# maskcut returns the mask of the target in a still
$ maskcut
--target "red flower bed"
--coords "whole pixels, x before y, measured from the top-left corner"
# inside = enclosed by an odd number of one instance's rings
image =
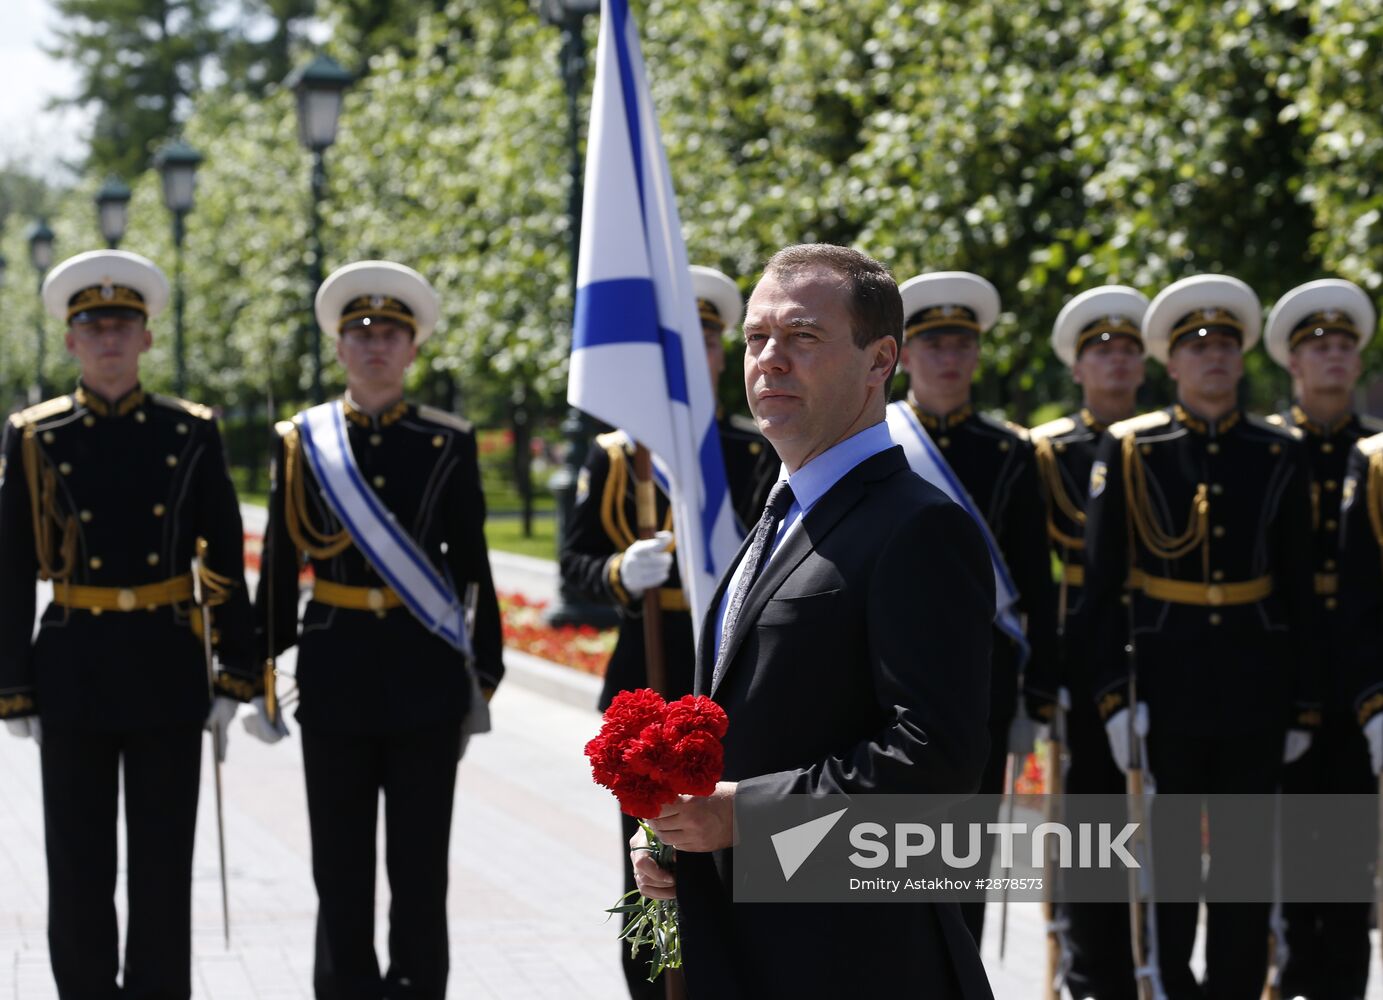
[[[504,645],[596,676],[603,676],[616,640],[616,630],[599,630],[589,626],[565,626],[554,628],[545,623],[544,614],[548,602],[528,600],[523,594],[500,592],[499,597]]]

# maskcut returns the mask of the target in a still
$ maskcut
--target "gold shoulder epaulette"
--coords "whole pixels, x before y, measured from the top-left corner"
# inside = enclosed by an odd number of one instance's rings
[[[1165,426],[1171,422],[1171,417],[1169,413],[1163,410],[1155,410],[1111,425],[1107,431],[1116,438],[1122,438],[1132,434]]]
[[[419,417],[427,421],[440,424],[459,431],[468,433],[472,431],[472,423],[449,412],[430,406],[420,405],[417,410]]]
[[[1366,457],[1370,457],[1376,454],[1383,453],[1383,433],[1379,433],[1369,437],[1360,439],[1356,444],[1359,449]]]
[[[758,436],[763,436],[756,421],[751,417],[741,414],[731,414],[727,421],[729,425],[737,430]]]
[[[634,450],[634,444],[627,434],[618,430],[597,435],[596,440],[600,447],[608,453],[619,452],[632,454]]]
[[[1029,437],[1034,441],[1058,437],[1071,432],[1076,429],[1076,422],[1071,417],[1061,417],[1028,430]]]
[[[214,412],[211,407],[175,397],[158,394],[149,394],[148,399],[155,404],[184,412],[199,419],[208,420],[214,419]]]
[[[977,410],[976,419],[985,426],[1001,433],[1010,435],[1025,443],[1030,441],[1029,430],[1021,425],[1007,419],[1001,415],[994,415]]]
[[[1251,414],[1245,414],[1245,421],[1248,425],[1268,432],[1272,434],[1288,437],[1294,440],[1302,440],[1306,437],[1304,431],[1299,427],[1289,424],[1277,414],[1273,414],[1263,417]]]
[[[40,402],[24,409],[10,416],[10,422],[17,428],[21,428],[48,418],[71,410],[74,404],[71,396],[64,395]]]

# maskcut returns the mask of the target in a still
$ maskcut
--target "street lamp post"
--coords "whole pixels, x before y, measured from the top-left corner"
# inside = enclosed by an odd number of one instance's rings
[[[559,67],[567,98],[569,179],[569,250],[572,299],[575,303],[583,195],[583,173],[580,149],[580,116],[579,99],[584,87],[586,72],[586,49],[582,26],[585,16],[599,11],[600,0],[538,0],[539,14],[544,22],[558,27],[562,34]],[[591,422],[585,414],[573,407],[569,409],[561,427],[568,444],[565,464],[550,478],[549,485],[557,501],[557,538],[559,553],[573,513],[577,479],[591,438]],[[546,617],[552,625],[587,624],[609,627],[617,623],[617,617],[611,608],[586,601],[563,581],[559,587],[558,598]]]
[[[110,249],[117,249],[126,231],[128,218],[128,207],[131,197],[131,189],[117,177],[109,177],[95,196],[100,229]]]
[[[299,137],[301,144],[312,153],[311,200],[308,257],[310,296],[307,311],[312,357],[312,396],[314,404],[323,402],[321,332],[313,316],[312,304],[323,279],[323,255],[320,231],[320,204],[325,194],[326,182],[324,153],[335,141],[344,92],[354,79],[351,74],[328,56],[320,55],[293,71],[284,82],[296,94]]]
[[[186,394],[183,267],[183,246],[185,234],[185,216],[192,209],[195,193],[195,172],[203,157],[195,149],[180,140],[175,139],[164,145],[155,156],[154,163],[161,175],[165,205],[173,215],[173,232],[175,247],[174,301],[175,357],[175,392],[179,397]]]
[[[36,328],[36,354],[35,381],[30,392],[30,403],[36,403],[42,400],[45,394],[45,387],[43,373],[46,357],[46,348],[42,300],[42,287],[47,270],[52,266],[54,249],[54,235],[44,219],[39,219],[28,229],[27,238],[31,262],[37,273],[37,286],[39,298]]]

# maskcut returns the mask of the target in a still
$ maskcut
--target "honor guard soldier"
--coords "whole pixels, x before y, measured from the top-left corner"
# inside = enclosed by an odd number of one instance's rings
[[[154,264],[137,254],[104,249],[78,255],[53,268],[41,290],[46,310],[67,325],[65,342],[81,373],[75,392],[40,403],[8,418],[0,461],[0,713],[10,730],[40,742],[48,874],[50,955],[59,997],[83,999],[116,995],[185,998],[191,993],[191,881],[203,724],[223,727],[256,691],[249,603],[244,585],[242,521],[215,420],[205,406],[146,392],[139,382],[140,357],[153,342],[149,324],[168,301],[168,282]],[[121,987],[116,914],[117,796],[122,771],[126,814],[129,920]],[[38,579],[52,582],[52,598],[33,637]],[[210,675],[202,628],[208,618],[222,668]],[[205,619],[193,596],[198,592],[212,609]]]
[[[473,427],[448,413],[404,400],[404,374],[438,321],[439,303],[429,283],[411,268],[385,261],[363,261],[340,268],[322,284],[315,302],[316,317],[347,373],[345,398],[313,407],[278,425],[262,577],[256,595],[256,623],[267,656],[297,644],[298,705],[316,887],[319,895],[314,983],[317,998],[412,997],[442,999],[449,969],[446,905],[450,830],[457,763],[469,734],[488,730],[488,699],[502,677],[500,618],[483,531],[485,513]],[[384,792],[386,863],[391,892],[388,971],[382,977],[374,946],[377,811]],[[271,740],[283,729],[270,703],[246,727]],[[298,613],[300,572],[310,564],[314,583],[300,622]]]
[[[1242,413],[1237,396],[1245,352],[1257,342],[1261,322],[1258,298],[1246,284],[1229,276],[1199,275],[1173,283],[1152,301],[1142,325],[1149,354],[1163,362],[1177,387],[1178,404],[1111,425],[1092,466],[1086,524],[1086,606],[1096,702],[1119,768],[1129,770],[1134,733],[1146,747],[1146,764],[1160,794],[1273,793],[1280,780],[1285,745],[1298,747],[1320,720],[1311,625],[1313,611],[1309,468],[1298,434]],[[1209,905],[1205,973],[1210,996],[1257,996],[1264,982],[1267,956],[1268,904],[1213,903]],[[1213,808],[1208,817],[1212,856],[1207,891],[1236,877],[1271,878],[1258,862],[1271,854],[1270,822],[1248,828],[1238,817]],[[1190,965],[1199,908],[1194,902],[1165,902],[1155,907],[1157,964],[1168,996],[1201,996]],[[1199,824],[1189,824],[1174,837],[1160,830],[1153,846],[1159,879],[1194,868],[1190,877],[1201,884]],[[1136,705],[1128,695],[1136,682]]]
[[[1268,420],[1301,431],[1311,465],[1311,534],[1314,541],[1315,593],[1313,634],[1322,656],[1323,721],[1303,755],[1284,768],[1282,791],[1301,794],[1366,793],[1377,791],[1366,743],[1355,717],[1353,685],[1344,664],[1346,630],[1338,614],[1341,498],[1350,451],[1359,439],[1383,431],[1383,423],[1353,412],[1353,396],[1362,368],[1361,352],[1375,330],[1376,314],[1367,296],[1353,282],[1324,278],[1287,291],[1269,313],[1264,342],[1270,356],[1293,376],[1294,405]],[[1285,903],[1283,909],[1287,949],[1280,983],[1283,997],[1351,998],[1364,996],[1369,957],[1367,903]],[[1374,845],[1361,842],[1357,862],[1361,879],[1367,879]],[[1284,856],[1289,859],[1313,848],[1310,842],[1284,844]]]
[[[1360,440],[1351,451],[1343,493],[1340,562],[1340,612],[1349,642],[1345,656],[1345,667],[1352,696],[1351,707],[1368,745],[1370,768],[1375,776],[1383,774],[1383,433]]]
[[[599,703],[603,711],[618,692],[647,686],[641,597],[649,587],[658,587],[663,616],[664,659],[669,699],[691,693],[694,661],[693,623],[670,550],[672,514],[668,499],[660,488],[656,498],[658,523],[665,526],[653,539],[638,540],[633,469],[634,442],[621,430],[598,436],[579,475],[576,502],[561,551],[560,566],[564,582],[589,598],[613,606],[621,616],[618,638],[608,664]],[[731,502],[741,526],[757,521],[781,466],[776,454],[750,418],[722,415],[717,421]],[[713,388],[725,368],[724,336],[738,328],[744,303],[736,283],[716,269],[693,265],[691,270]],[[662,997],[663,983],[648,981],[648,959],[641,955],[631,957],[627,944],[619,943],[627,983],[632,997]],[[632,868],[627,864],[628,846],[638,822],[623,814],[620,850],[628,890],[634,889]]]
[[[1056,597],[1046,533],[1046,517],[1033,447],[1023,427],[976,412],[971,397],[972,380],[979,363],[979,339],[996,321],[1001,306],[996,288],[983,277],[965,272],[937,272],[913,277],[900,286],[905,318],[901,368],[909,374],[908,411],[936,446],[936,461],[947,466],[941,475],[958,481],[991,535],[1000,557],[995,573],[1008,579],[999,591],[1016,592],[1016,606],[995,618],[998,625],[1007,617],[1014,624],[994,641],[990,690],[990,752],[979,793],[1002,793],[1010,748],[1010,728],[1016,715],[1021,681],[1029,705],[1046,710],[1056,699]],[[984,903],[962,903],[967,925],[979,944],[984,920]],[[985,851],[992,851],[993,841],[986,838]],[[980,868],[988,872],[987,852]]]
[[[1084,291],[1065,304],[1054,324],[1051,341],[1056,356],[1069,368],[1083,395],[1080,410],[1030,430],[1047,505],[1047,535],[1059,562],[1058,617],[1060,636],[1060,679],[1064,692],[1064,739],[1069,755],[1069,769],[1062,789],[1069,794],[1123,794],[1125,777],[1112,760],[1104,728],[1094,707],[1091,668],[1085,657],[1088,623],[1083,616],[1086,497],[1098,443],[1109,425],[1136,415],[1137,391],[1144,379],[1145,359],[1141,325],[1149,300],[1128,286],[1113,285]],[[1126,910],[1122,904],[1067,904],[1071,966],[1066,977],[1072,996],[1103,1000],[1136,996]]]

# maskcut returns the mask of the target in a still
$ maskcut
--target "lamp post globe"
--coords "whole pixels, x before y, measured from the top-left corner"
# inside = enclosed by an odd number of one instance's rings
[[[53,261],[55,238],[45,219],[38,219],[29,228],[26,234],[31,262],[37,273],[38,305],[36,325],[36,351],[35,380],[30,390],[30,403],[38,403],[46,395],[43,374],[46,358],[46,345],[41,295],[44,278]]]
[[[344,93],[354,79],[353,75],[327,56],[321,54],[294,70],[284,82],[296,94],[298,131],[301,144],[312,153],[311,196],[309,243],[306,255],[310,288],[305,322],[311,346],[312,366],[312,396],[314,404],[324,402],[321,332],[314,318],[311,305],[323,280],[323,251],[320,232],[320,206],[326,190],[325,151],[335,142]]]
[[[185,336],[184,332],[183,245],[185,234],[185,216],[192,209],[195,193],[196,171],[204,156],[180,139],[174,139],[162,146],[154,157],[154,164],[161,174],[165,205],[173,215],[173,230],[175,249],[174,299],[174,325],[175,393],[180,396],[186,395]]]
[[[98,222],[103,236],[111,249],[117,249],[126,231],[128,219],[128,208],[131,197],[131,189],[118,178],[110,177],[105,182],[94,198],[98,213]]]

